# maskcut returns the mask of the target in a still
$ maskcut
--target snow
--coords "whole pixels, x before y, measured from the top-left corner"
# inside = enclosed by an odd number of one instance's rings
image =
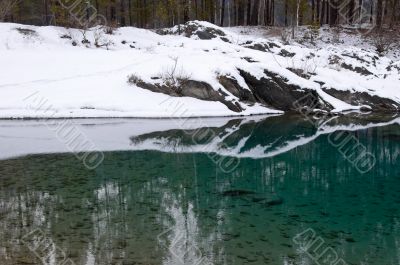
[[[324,93],[316,81],[324,83],[324,87],[332,87],[339,90],[347,90],[365,92],[400,102],[400,83],[399,72],[386,70],[389,65],[398,66],[399,62],[384,57],[377,59],[375,53],[355,47],[346,48],[331,46],[320,48],[312,48],[295,45],[284,45],[276,40],[273,41],[281,48],[272,48],[270,52],[263,52],[243,47],[244,42],[264,43],[268,40],[259,36],[240,34],[232,30],[217,27],[209,23],[196,21],[205,27],[212,27],[224,31],[231,43],[224,42],[219,38],[208,40],[200,40],[196,37],[189,38],[175,35],[159,35],[149,30],[133,28],[120,28],[112,35],[101,34],[101,44],[111,44],[100,48],[94,46],[94,37],[103,31],[99,28],[93,28],[86,33],[90,44],[82,44],[82,31],[75,29],[68,29],[57,27],[39,27],[0,22],[0,118],[33,118],[124,117],[181,117],[250,115],[282,112],[257,104],[252,106],[239,101],[244,111],[239,113],[233,112],[220,102],[205,101],[186,97],[173,98],[160,93],[154,93],[127,83],[127,77],[133,73],[146,82],[154,84],[159,76],[174,64],[174,58],[178,58],[178,69],[193,80],[207,82],[216,90],[223,90],[232,101],[239,100],[220,85],[217,79],[219,75],[231,75],[245,89],[249,89],[237,69],[245,70],[258,78],[265,78],[264,69],[277,73],[288,79],[290,83],[305,88],[316,90],[321,97],[335,107],[334,111],[357,110],[361,106],[352,106]],[[354,67],[364,67],[374,74],[370,76],[364,76],[349,70],[333,66],[328,63],[332,55],[336,55]],[[310,79],[305,79],[288,70],[291,66],[314,74]],[[296,53],[292,59],[278,55],[281,49]],[[344,56],[345,52],[349,54],[357,54],[363,61]],[[22,34],[17,28],[34,30],[32,34]],[[245,57],[252,58],[255,62],[246,62]]]

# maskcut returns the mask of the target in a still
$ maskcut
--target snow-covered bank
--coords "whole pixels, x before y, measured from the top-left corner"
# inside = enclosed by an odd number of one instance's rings
[[[323,49],[284,45],[280,42],[234,33],[205,22],[193,22],[189,30],[184,28],[184,34],[178,35],[176,27],[161,35],[149,30],[133,28],[120,28],[112,35],[104,34],[100,27],[87,32],[55,27],[38,27],[6,23],[0,23],[0,118],[73,117],[165,117],[226,116],[277,113],[293,109],[296,101],[309,94],[316,98],[304,103],[306,107],[333,111],[356,110],[363,106],[373,109],[396,111],[400,108],[400,63],[356,47],[340,48],[331,45]],[[130,74],[135,79],[130,85],[127,81]],[[176,79],[176,83],[170,83],[171,79]],[[85,34],[87,41],[82,41]]]

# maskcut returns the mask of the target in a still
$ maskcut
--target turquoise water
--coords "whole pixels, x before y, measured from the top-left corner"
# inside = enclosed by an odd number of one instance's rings
[[[191,142],[193,132],[176,130],[160,131],[131,137],[132,146],[146,141],[155,142],[163,140],[159,150],[105,152],[104,162],[94,170],[88,170],[73,154],[39,154],[0,161],[0,264],[41,264],[39,257],[44,258],[45,263],[56,264],[67,259],[77,264],[311,264],[334,264],[322,259],[312,260],[329,247],[337,257],[333,260],[346,262],[338,264],[400,264],[400,125],[396,123],[383,126],[347,131],[348,135],[360,142],[377,161],[370,171],[363,173],[331,143],[331,138],[342,131],[317,135],[318,126],[299,118],[283,117],[239,125],[235,120],[224,127],[212,128],[216,135],[230,134],[220,142],[218,151],[211,155],[195,149],[200,141]],[[303,231],[313,231],[315,236],[323,240],[321,248],[316,252],[302,248],[296,239]],[[43,247],[32,250],[32,235],[39,230],[48,244],[58,247],[55,252]],[[231,171],[215,162],[234,155],[239,161]],[[345,119],[341,124],[348,126],[365,124],[371,121]],[[164,151],[172,141],[178,151]],[[224,150],[231,150],[230,156],[224,157]],[[225,128],[240,128],[233,132]],[[205,143],[211,139],[201,138]]]

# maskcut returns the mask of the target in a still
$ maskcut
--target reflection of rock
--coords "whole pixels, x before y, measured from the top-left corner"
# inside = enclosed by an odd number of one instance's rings
[[[298,115],[286,115],[269,117],[257,122],[250,120],[243,120],[237,119],[231,120],[221,127],[206,127],[195,129],[176,129],[165,131],[154,132],[131,137],[131,141],[133,145],[140,149],[150,149],[168,152],[192,152],[215,153],[219,155],[237,157],[250,157],[254,158],[269,157],[275,156],[291,150],[299,146],[307,144],[311,142],[321,135],[330,133],[339,130],[352,130],[384,125],[397,121],[394,117],[388,116],[367,116],[359,114],[355,114],[350,116],[330,117],[327,116],[320,119],[306,119]]]
[[[274,200],[268,201],[264,204],[267,206],[274,206],[283,204],[284,200],[281,198],[279,198]]]
[[[279,205],[283,204],[284,201],[283,198],[279,197],[275,199],[272,199],[268,200],[268,198],[262,197],[254,197],[250,200],[253,202],[259,203],[266,206],[272,206]]]
[[[254,194],[256,193],[252,191],[242,190],[229,190],[224,192],[223,191],[222,196],[227,197],[235,197]]]

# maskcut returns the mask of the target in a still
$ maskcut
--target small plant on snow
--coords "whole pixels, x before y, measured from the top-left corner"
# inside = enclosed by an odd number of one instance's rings
[[[341,42],[341,30],[339,26],[334,26],[332,32],[332,43],[337,44]]]
[[[310,38],[310,42],[314,45],[315,45],[315,41],[317,40],[319,36],[320,24],[316,21],[308,27],[308,30]]]
[[[179,57],[171,57],[169,58],[173,61],[173,65],[168,67],[164,68],[161,74],[160,75],[164,85],[173,90],[177,93],[180,94],[182,91],[183,86],[190,80],[191,76],[190,74],[185,71],[182,67],[178,67],[178,65]]]
[[[143,81],[138,75],[134,73],[134,74],[129,75],[128,78],[128,82],[129,84],[133,84],[138,85],[138,84],[143,82]]]
[[[146,48],[145,46],[145,51],[148,53],[154,53],[155,49],[155,47],[153,46],[147,46]]]
[[[381,56],[385,55],[386,54],[393,48],[398,44],[399,38],[394,32],[388,32],[384,30],[381,29],[374,32],[371,37],[372,37],[372,42],[375,48],[377,53]]]
[[[115,21],[111,23],[110,23],[106,26],[104,28],[104,32],[109,35],[113,35],[117,27],[117,23]]]
[[[70,29],[66,29],[65,32],[60,35],[61,40],[62,39],[66,39],[73,40],[73,34],[71,30]]]
[[[291,59],[291,62],[292,66],[288,68],[291,71],[299,76],[303,78],[308,79],[312,76],[310,75],[315,75],[317,67],[318,66],[315,60],[315,56],[306,56],[299,61],[301,62],[295,62],[294,58]]]
[[[83,28],[79,30],[82,35],[82,39],[81,43],[84,44],[90,44],[90,42],[87,37],[88,31],[87,27],[86,26],[84,27]]]
[[[108,50],[110,46],[114,44],[111,40],[106,37],[104,31],[102,27],[98,27],[94,30],[93,34],[94,38],[94,44],[97,48],[104,47]]]
[[[284,28],[281,32],[280,36],[281,40],[285,45],[289,45],[291,40],[291,34],[290,30],[285,29]]]

